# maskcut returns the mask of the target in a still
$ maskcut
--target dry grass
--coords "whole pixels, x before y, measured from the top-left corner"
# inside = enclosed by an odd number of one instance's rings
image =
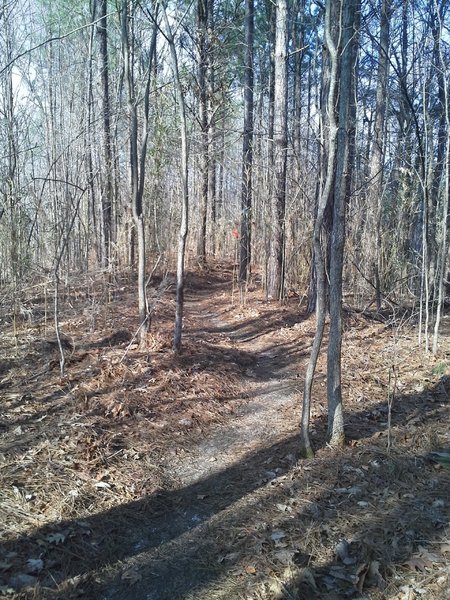
[[[174,297],[170,289],[156,302],[153,327],[145,352],[131,342],[136,327],[134,290],[125,280],[115,284],[115,298],[103,281],[74,282],[65,299],[61,325],[68,341],[66,374],[61,379],[52,330],[39,288],[21,294],[22,317],[16,316],[16,333],[6,296],[3,300],[4,334],[1,341],[0,392],[2,398],[0,484],[1,537],[0,580],[3,591],[29,583],[11,598],[102,597],[105,591],[130,587],[130,598],[144,598],[143,585],[158,572],[174,571],[182,577],[192,569],[198,583],[168,593],[167,598],[245,598],[249,599],[366,597],[408,600],[421,597],[443,599],[449,588],[448,472],[425,459],[430,450],[449,445],[448,417],[450,339],[445,332],[439,357],[424,356],[417,348],[410,323],[386,325],[352,313],[347,314],[343,358],[349,445],[339,453],[323,445],[326,423],[323,357],[316,378],[312,430],[318,452],[315,460],[295,463],[298,406],[280,417],[278,443],[249,450],[247,458],[194,485],[182,487],[173,465],[183,464],[191,449],[213,429],[227,428],[252,388],[252,370],[261,354],[283,350],[272,360],[281,373],[286,364],[303,364],[315,327],[312,319],[302,320],[295,298],[282,308],[266,304],[257,290],[250,290],[243,308],[230,304],[229,272],[213,271],[203,276],[190,275],[192,305],[187,316],[183,355],[175,357],[170,349]],[[142,527],[158,530],[150,547],[138,549]],[[388,396],[394,391],[388,442]],[[164,586],[154,584],[164,599]],[[130,532],[125,545],[122,531]],[[176,515],[168,525],[167,514]]]

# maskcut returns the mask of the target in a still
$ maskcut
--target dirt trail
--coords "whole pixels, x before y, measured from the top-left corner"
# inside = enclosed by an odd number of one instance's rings
[[[228,314],[230,294],[222,282],[215,282],[206,289],[191,291],[187,297],[186,309],[187,321],[185,336],[202,329],[210,341],[229,345],[247,355],[249,365],[245,370],[243,383],[246,399],[226,423],[213,426],[198,443],[187,448],[182,455],[170,455],[165,459],[164,468],[177,489],[162,498],[157,516],[148,522],[148,514],[143,520],[143,525],[128,534],[133,540],[132,558],[120,564],[122,579],[112,572],[106,586],[100,585],[102,597],[109,600],[129,599],[164,600],[186,599],[233,598],[222,580],[237,558],[231,551],[220,556],[218,539],[229,522],[240,520],[256,503],[255,491],[283,476],[294,460],[298,395],[298,357],[294,349],[276,346],[269,330],[264,332],[259,319],[238,319]],[[133,583],[132,588],[123,574],[128,572]]]
[[[279,441],[292,427],[292,423],[287,422],[286,411],[296,409],[298,401],[298,383],[297,376],[299,365],[294,358],[286,362],[280,355],[282,351],[273,347],[273,342],[266,335],[244,325],[238,321],[232,326],[223,319],[223,312],[226,305],[224,301],[229,294],[223,290],[223,284],[217,284],[199,298],[192,299],[187,303],[186,312],[192,316],[196,327],[204,327],[209,336],[224,339],[251,358],[253,364],[245,370],[245,395],[249,397],[227,423],[212,428],[198,445],[190,449],[187,456],[171,468],[177,475],[182,486],[192,484],[241,460],[249,453]],[[211,300],[215,297],[219,298],[211,312]]]
[[[0,594],[6,589],[17,600],[71,600],[77,598],[115,600],[280,600],[286,598],[334,600],[368,591],[364,598],[410,598],[409,590],[430,590],[429,600],[448,598],[449,471],[429,462],[428,451],[448,448],[448,399],[450,395],[450,339],[444,327],[439,357],[424,356],[413,343],[415,332],[408,326],[394,332],[390,326],[346,311],[343,351],[343,374],[348,444],[339,451],[326,446],[326,352],[321,354],[315,379],[311,429],[315,460],[296,462],[302,378],[314,330],[314,320],[302,318],[295,297],[282,306],[265,302],[258,287],[250,291],[245,307],[232,302],[230,266],[221,265],[207,272],[188,274],[183,354],[175,357],[171,350],[174,299],[169,290],[156,306],[155,323],[145,352],[117,341],[117,328],[130,332],[135,325],[134,292],[125,285],[102,316],[105,326],[88,333],[80,314],[85,299],[66,312],[64,330],[83,344],[68,358],[66,378],[62,380],[49,348],[42,352],[42,321],[22,324],[19,349],[12,334],[3,338],[2,397],[0,505],[6,530],[0,535]],[[386,397],[395,356],[397,391],[388,429]],[[337,550],[344,542],[350,556],[344,561]]]

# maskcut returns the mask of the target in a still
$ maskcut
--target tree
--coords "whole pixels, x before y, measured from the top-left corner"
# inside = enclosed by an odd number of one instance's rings
[[[97,35],[99,43],[99,68],[101,83],[102,120],[103,146],[103,167],[102,174],[103,184],[101,192],[102,238],[102,246],[101,261],[103,266],[107,266],[111,258],[112,224],[113,188],[112,181],[113,165],[111,144],[110,107],[109,76],[108,53],[107,10],[107,0],[93,0],[94,4],[93,12],[97,23]]]
[[[342,446],[345,440],[341,377],[342,313],[342,300],[346,207],[351,195],[351,191],[355,137],[356,99],[356,67],[358,43],[360,0],[342,0],[341,5],[341,25],[339,50],[340,58],[338,84],[339,88],[338,105],[338,129],[336,141],[337,146],[334,179],[333,220],[331,239],[330,278],[330,328],[328,346],[327,375],[328,420],[328,438],[331,445]]]
[[[445,281],[447,269],[449,216],[450,188],[450,110],[447,81],[449,73],[449,68],[445,57],[442,40],[444,21],[446,2],[439,7],[437,1],[433,0],[433,5],[431,10],[434,59],[436,71],[439,103],[438,114],[438,129],[437,142],[438,146],[433,184],[434,194],[436,198],[437,227],[436,238],[438,248],[436,266],[436,278],[434,294],[436,305],[436,313],[433,336],[432,351],[436,354],[438,346],[439,331],[445,295]]]
[[[208,204],[209,174],[209,134],[208,111],[208,92],[207,87],[208,51],[207,36],[209,19],[208,14],[209,4],[207,0],[198,0],[197,7],[197,25],[198,37],[197,41],[198,53],[198,75],[199,97],[199,116],[201,143],[200,194],[200,229],[198,238],[197,257],[199,264],[203,266],[206,264],[206,247]]]
[[[276,31],[274,59],[275,63],[274,80],[274,109],[273,154],[273,185],[271,199],[271,223],[272,231],[268,263],[267,288],[267,297],[278,300],[283,296],[283,279],[284,233],[286,182],[287,150],[287,15],[287,5],[286,0],[278,0],[276,7]]]
[[[373,270],[375,278],[375,286],[377,310],[381,310],[381,301],[382,297],[380,276],[382,243],[381,238],[381,215],[383,188],[383,164],[385,144],[387,97],[387,88],[389,68],[389,48],[391,0],[382,0],[380,23],[380,33],[378,57],[376,100],[372,146],[370,159],[369,182],[369,208],[373,217],[371,221],[371,228],[374,234],[375,255],[373,259]]]
[[[177,354],[181,349],[182,330],[184,307],[184,273],[186,242],[188,231],[189,198],[188,179],[188,158],[187,129],[186,108],[182,83],[180,78],[177,54],[174,39],[168,18],[165,6],[163,6],[163,14],[167,39],[170,51],[172,72],[174,78],[180,118],[181,164],[182,196],[182,211],[180,227],[177,260],[176,314],[175,317],[175,327],[173,341],[173,349]]]
[[[304,456],[311,456],[313,452],[309,437],[309,420],[313,378],[325,330],[326,300],[325,249],[320,241],[327,205],[332,205],[332,217],[329,296],[330,312],[330,329],[327,358],[328,436],[331,445],[340,446],[344,441],[344,426],[341,378],[342,310],[342,280],[344,260],[345,222],[346,207],[351,191],[354,132],[356,83],[355,66],[357,52],[359,0],[341,1],[337,8],[328,0],[325,11],[325,41],[329,59],[329,81],[327,101],[327,161],[323,187],[319,202],[314,228],[314,254],[317,279],[316,330],[305,379],[303,407],[301,426],[301,451]],[[337,26],[333,27],[333,7],[340,14]]]
[[[241,219],[240,236],[240,256],[239,279],[241,287],[247,282],[251,258],[251,232],[252,184],[253,152],[253,114],[254,98],[253,85],[254,81],[253,66],[254,22],[254,0],[246,0],[245,25],[245,64],[244,87],[244,117],[242,161]]]
[[[310,440],[309,429],[313,379],[319,355],[324,333],[326,313],[326,279],[324,249],[322,245],[322,232],[327,204],[330,200],[333,189],[338,125],[335,112],[335,108],[338,80],[338,49],[332,34],[332,0],[326,2],[325,16],[324,35],[326,47],[329,57],[330,80],[327,97],[327,133],[326,140],[328,152],[324,182],[319,201],[314,225],[313,242],[314,261],[316,277],[316,330],[305,377],[300,443],[301,454],[305,457],[314,456]]]
[[[152,62],[155,52],[157,36],[157,13],[156,11],[148,64],[146,70],[146,81],[143,96],[143,130],[141,143],[139,147],[139,123],[138,108],[140,101],[139,93],[136,88],[134,72],[132,37],[130,33],[134,16],[134,6],[125,0],[122,6],[122,15],[121,29],[125,79],[128,93],[129,127],[129,160],[132,215],[137,233],[138,255],[138,296],[139,318],[139,336],[141,344],[144,344],[150,325],[150,314],[147,299],[145,229],[144,225],[143,200],[149,130],[149,108],[150,86],[152,74]]]

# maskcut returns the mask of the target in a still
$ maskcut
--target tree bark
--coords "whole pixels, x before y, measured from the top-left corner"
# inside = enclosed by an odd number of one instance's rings
[[[341,2],[342,22],[340,37],[340,60],[339,79],[338,124],[332,231],[331,236],[330,276],[330,328],[328,348],[327,379],[328,414],[328,437],[330,445],[342,446],[345,440],[341,377],[342,313],[342,281],[344,257],[346,205],[350,197],[354,151],[356,86],[355,66],[356,62],[358,33],[357,20],[359,13],[360,0],[347,0]]]
[[[207,73],[207,52],[208,0],[198,0],[197,8],[198,52],[198,73],[199,95],[199,113],[201,144],[200,171],[200,227],[197,248],[197,258],[200,265],[202,266],[206,265],[206,249],[207,227],[208,203],[209,147],[208,116]]]
[[[382,249],[381,230],[381,217],[383,186],[383,164],[385,141],[385,121],[387,102],[387,87],[389,67],[389,47],[391,0],[383,0],[381,8],[377,81],[375,114],[372,146],[369,175],[369,185],[370,185],[368,202],[372,217],[371,229],[375,237],[373,264],[372,270],[375,278],[377,311],[381,309],[381,301],[382,295],[380,274],[381,270],[381,253]]]
[[[102,92],[101,96],[102,108],[103,158],[103,175],[104,183],[101,195],[102,226],[103,230],[102,241],[102,264],[104,267],[108,266],[111,258],[112,224],[113,187],[112,180],[113,167],[111,143],[110,108],[109,75],[108,56],[107,15],[107,0],[94,0],[96,9],[95,12],[97,21],[97,33],[99,44],[99,66]]]
[[[316,300],[316,330],[305,377],[302,418],[301,416],[300,449],[301,455],[306,458],[314,455],[310,440],[309,430],[313,379],[316,368],[324,333],[326,313],[326,278],[324,250],[321,241],[325,212],[333,192],[334,171],[336,151],[337,123],[335,107],[338,79],[338,50],[332,34],[331,12],[333,0],[327,0],[325,15],[325,42],[329,58],[330,81],[326,103],[327,127],[327,154],[326,173],[322,190],[319,200],[314,226],[313,243],[317,295]]]
[[[246,0],[245,25],[245,65],[244,88],[244,124],[242,157],[243,161],[242,172],[241,211],[240,254],[239,280],[242,288],[248,280],[251,258],[251,240],[252,180],[253,158],[253,117],[254,95],[253,85],[254,81],[253,64],[254,20],[254,0]]]
[[[285,229],[286,166],[287,162],[287,4],[286,0],[278,0],[276,7],[275,69],[274,112],[273,157],[273,187],[271,201],[271,224],[272,230],[268,266],[267,295],[269,299],[281,300],[283,293],[283,264]]]
[[[182,197],[182,211],[178,245],[177,264],[176,303],[175,325],[173,341],[173,349],[178,354],[181,350],[182,331],[184,308],[184,276],[185,254],[188,229],[189,198],[188,177],[188,154],[186,106],[183,89],[179,73],[178,60],[174,39],[167,15],[166,9],[164,5],[163,14],[166,32],[166,37],[169,44],[171,60],[171,66],[175,84],[180,118],[181,163]]]

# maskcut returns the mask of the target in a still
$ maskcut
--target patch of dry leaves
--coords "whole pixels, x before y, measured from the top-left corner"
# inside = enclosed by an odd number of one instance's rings
[[[135,327],[135,295],[125,281],[119,286],[117,297],[108,302],[101,282],[91,282],[83,294],[80,281],[67,296],[61,327],[70,341],[65,377],[60,378],[58,358],[50,324],[42,315],[49,311],[35,298],[24,295],[25,317],[14,336],[12,321],[4,315],[1,346],[0,391],[2,397],[0,479],[0,517],[4,525],[0,537],[5,546],[0,562],[0,590],[31,589],[45,583],[41,597],[52,597],[48,574],[58,583],[55,593],[70,597],[87,584],[88,576],[65,577],[72,554],[77,560],[94,561],[99,546],[105,543],[101,531],[93,532],[85,518],[177,487],[164,465],[169,457],[207,434],[209,426],[232,418],[237,406],[245,402],[246,378],[258,352],[283,348],[302,368],[314,331],[314,319],[303,319],[294,299],[282,308],[265,303],[259,291],[250,289],[245,307],[230,305],[228,288],[210,298],[201,276],[192,276],[195,293],[202,295],[197,314],[188,316],[183,354],[175,357],[170,348],[174,297],[168,292],[155,306],[154,325],[145,351],[132,344]],[[250,599],[363,597],[411,600],[420,597],[444,599],[449,586],[449,473],[426,459],[429,450],[449,446],[448,405],[450,390],[450,337],[445,328],[440,351],[437,357],[425,356],[416,346],[415,332],[409,324],[385,324],[351,313],[347,314],[343,350],[344,379],[349,445],[339,453],[323,446],[326,424],[325,358],[322,353],[316,378],[312,428],[315,444],[321,446],[314,461],[294,463],[295,443],[270,457],[270,466],[280,466],[251,492],[222,512],[214,533],[215,550],[208,556],[209,568],[224,568],[227,577],[204,589],[202,598],[246,598]],[[201,311],[219,315],[223,326],[207,328]],[[129,331],[132,341],[104,342],[118,331]],[[126,567],[123,578],[137,585],[136,571]],[[285,430],[294,431],[298,411]],[[228,334],[239,325],[239,339]],[[42,532],[37,540],[30,534],[37,529]],[[242,477],[252,477],[243,467]],[[250,342],[253,353],[244,351]],[[246,515],[237,523],[236,514]]]

